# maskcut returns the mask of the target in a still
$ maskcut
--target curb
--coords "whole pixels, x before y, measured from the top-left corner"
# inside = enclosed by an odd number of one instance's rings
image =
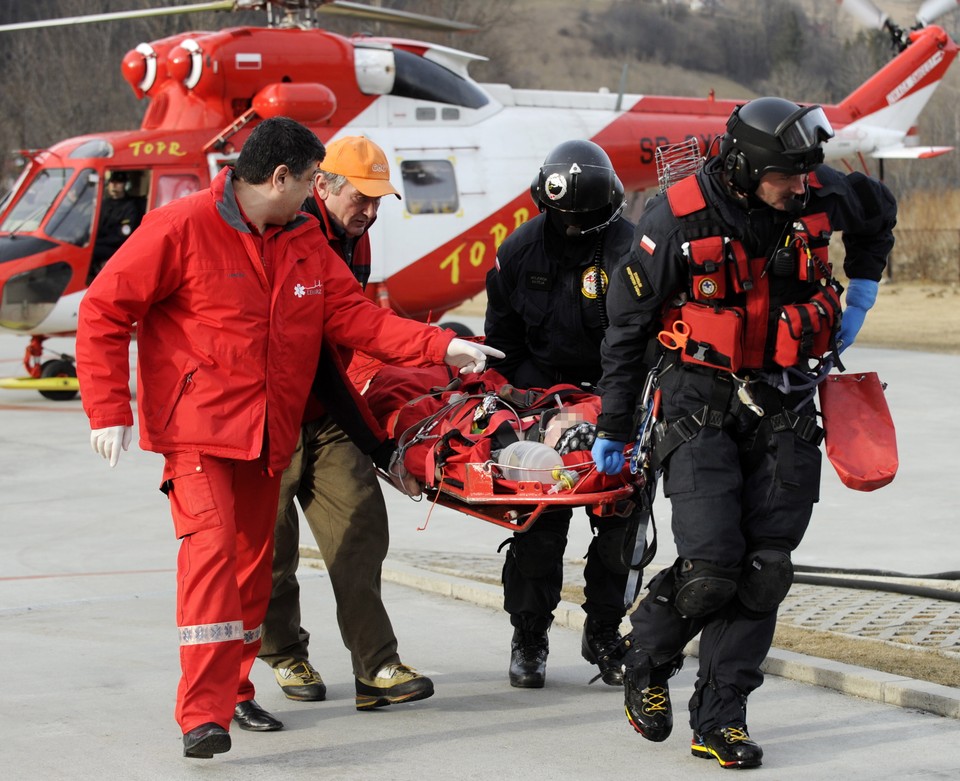
[[[771,647],[762,668],[764,673],[803,683],[829,688],[844,694],[891,705],[919,710],[950,718],[960,719],[960,689],[918,680]],[[382,580],[424,591],[469,602],[479,606],[502,610],[502,587],[422,569],[402,563],[384,562]],[[586,617],[579,606],[563,600],[554,612],[554,624],[581,631]],[[699,640],[693,639],[684,650],[685,656],[698,657]],[[303,560],[304,565],[323,567],[322,561]]]

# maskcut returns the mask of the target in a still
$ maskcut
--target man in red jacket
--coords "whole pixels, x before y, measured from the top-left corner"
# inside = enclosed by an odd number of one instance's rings
[[[320,357],[324,382],[309,399],[300,441],[282,480],[276,521],[272,595],[264,622],[260,658],[271,666],[286,698],[298,701],[320,701],[326,699],[326,685],[308,658],[309,632],[301,626],[300,589],[297,577],[300,537],[299,502],[325,563],[335,597],[340,635],[350,654],[355,679],[356,705],[358,711],[426,699],[434,693],[432,680],[400,661],[396,636],[381,595],[381,570],[389,545],[388,515],[373,461],[385,469],[393,447],[358,395],[356,405],[330,409],[328,379],[336,374],[323,368],[335,358],[325,350]],[[316,215],[331,246],[364,288],[369,277],[371,253],[369,232],[383,196],[400,196],[389,181],[389,164],[382,149],[364,136],[345,136],[329,144],[316,181],[316,194],[304,204],[304,211]],[[336,356],[345,367],[351,363],[352,350],[339,349]]]
[[[247,730],[270,731],[283,725],[256,704],[249,673],[260,645],[260,628],[270,595],[273,530],[281,475],[293,452],[323,342],[364,350],[387,361],[417,364],[447,362],[464,372],[482,370],[489,349],[453,338],[453,333],[402,319],[366,300],[351,274],[325,241],[316,222],[299,211],[326,150],[310,129],[280,116],[261,122],[250,134],[233,170],[223,169],[208,189],[153,210],[94,281],[80,305],[77,341],[78,373],[93,449],[114,466],[130,441],[133,422],[129,386],[129,339],[136,326],[138,341],[138,407],[141,447],[165,455],[161,487],[169,499],[176,534],[179,539],[177,609],[182,673],[175,714],[184,736],[184,756],[204,758],[229,750],[231,719]]]

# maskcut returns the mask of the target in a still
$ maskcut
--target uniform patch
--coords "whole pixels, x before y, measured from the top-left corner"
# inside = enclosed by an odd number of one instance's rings
[[[718,291],[718,284],[711,278],[708,277],[701,280],[698,284],[698,290],[701,297],[708,298],[714,297]]]
[[[598,282],[597,269],[595,266],[591,266],[583,271],[581,282],[581,292],[583,296],[589,299],[596,299],[598,294]],[[600,273],[600,281],[602,286],[602,290],[606,291],[609,286],[609,279],[605,272],[601,268]]]
[[[541,272],[527,272],[525,282],[526,288],[531,290],[550,291],[553,287],[553,278],[548,274]]]
[[[622,267],[624,276],[629,290],[632,291],[636,299],[641,300],[654,294],[654,290],[648,281],[640,263],[632,261]]]
[[[639,242],[639,246],[649,254],[653,255],[656,249],[656,244],[648,235],[644,234]]]

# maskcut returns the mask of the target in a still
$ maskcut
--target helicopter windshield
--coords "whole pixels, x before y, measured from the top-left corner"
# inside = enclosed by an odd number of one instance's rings
[[[95,207],[96,184],[99,178],[94,169],[84,169],[79,174],[57,208],[46,227],[45,231],[51,238],[78,246],[85,246],[89,241],[91,235],[93,218]]]
[[[358,45],[355,49],[355,66],[358,85],[365,95],[392,95],[477,109],[487,104],[489,100],[485,93],[474,84],[436,62],[400,49]]]
[[[21,232],[31,232],[37,230],[40,224],[73,172],[71,168],[47,168],[39,171],[37,175],[22,194],[21,198],[12,208],[0,227],[0,232],[16,233]]]
[[[473,84],[436,63],[400,49],[394,51],[396,66],[396,77],[392,94],[400,96],[451,104],[473,109],[481,108],[489,102],[487,96]]]

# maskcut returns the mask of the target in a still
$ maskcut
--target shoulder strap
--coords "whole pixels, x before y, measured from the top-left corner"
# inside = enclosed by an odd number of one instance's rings
[[[708,205],[699,180],[696,175],[691,175],[671,186],[666,193],[672,212],[679,220],[684,237],[689,241],[710,237],[724,235],[725,231],[716,210]]]

